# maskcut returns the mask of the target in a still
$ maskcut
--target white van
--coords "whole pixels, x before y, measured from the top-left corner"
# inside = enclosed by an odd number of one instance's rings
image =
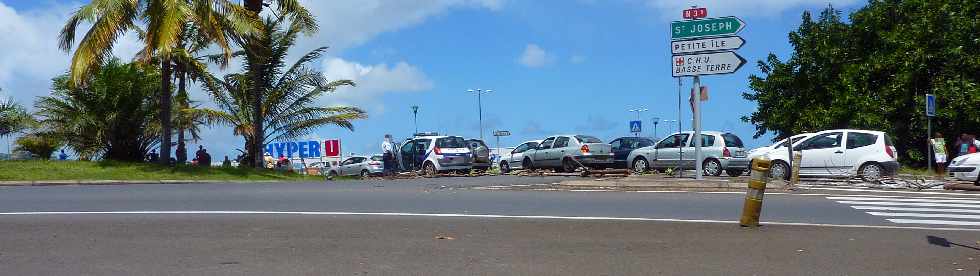
[[[800,176],[841,177],[850,177],[859,176],[868,181],[875,181],[884,176],[896,174],[900,165],[897,160],[897,153],[890,138],[886,133],[879,131],[841,129],[839,130],[828,130],[815,133],[810,137],[796,144],[793,149],[802,153],[802,159],[799,172]],[[787,151],[771,151],[765,156],[772,161],[771,174],[773,178],[787,179],[791,176]]]

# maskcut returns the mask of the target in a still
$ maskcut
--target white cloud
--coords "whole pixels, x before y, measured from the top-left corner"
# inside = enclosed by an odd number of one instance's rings
[[[539,46],[535,44],[528,44],[525,48],[518,61],[522,65],[532,68],[542,67],[551,63],[554,61],[554,57],[552,56]]]
[[[392,65],[386,64],[365,65],[335,57],[324,60],[322,71],[330,80],[346,79],[353,80],[358,86],[340,88],[337,92],[323,98],[333,104],[343,103],[348,104],[376,104],[378,99],[386,93],[414,92],[425,91],[432,88],[433,84],[424,73],[416,67],[404,62],[399,62]]]
[[[836,7],[841,7],[866,2],[861,0],[740,0],[736,1],[728,0],[700,0],[696,1],[688,0],[679,1],[675,0],[648,0],[648,5],[662,12],[662,14],[666,19],[675,20],[680,20],[682,11],[696,5],[700,7],[704,7],[708,9],[708,17],[729,16],[729,15],[740,16],[770,16],[777,15],[787,10],[802,7],[822,7],[830,4]]]

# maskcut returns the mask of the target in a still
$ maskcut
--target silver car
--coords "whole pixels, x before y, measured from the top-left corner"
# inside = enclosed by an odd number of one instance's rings
[[[366,177],[384,174],[383,156],[379,155],[374,155],[370,157],[364,156],[355,156],[347,158],[337,166],[330,167],[327,173],[327,177],[346,176],[353,176]]]
[[[525,152],[521,167],[529,169],[547,168],[557,170],[555,171],[573,172],[582,166],[594,169],[604,169],[612,166],[614,161],[613,155],[610,144],[604,143],[599,139],[592,136],[582,135],[560,135],[549,137],[543,140],[536,149]]]
[[[530,150],[536,149],[541,142],[541,140],[534,141],[528,141],[521,144],[517,147],[511,150],[509,154],[502,154],[501,159],[499,166],[501,173],[507,173],[513,170],[517,169],[521,169],[524,167],[522,165],[524,157],[524,153]]]
[[[660,170],[671,168],[695,169],[695,141],[691,139],[694,134],[692,130],[671,135],[663,139],[653,146],[635,149],[627,159],[633,172],[642,173],[653,169]],[[718,176],[724,172],[733,177],[741,175],[749,169],[749,161],[741,139],[734,134],[714,131],[702,131],[703,172],[705,175]]]

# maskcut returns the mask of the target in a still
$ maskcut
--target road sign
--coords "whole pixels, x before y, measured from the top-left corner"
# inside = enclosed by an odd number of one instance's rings
[[[503,136],[510,136],[511,134],[511,132],[509,131],[495,131],[494,130],[493,135],[498,137]]]
[[[672,63],[672,77],[693,76],[724,74],[729,74],[735,72],[745,64],[746,60],[740,56],[733,52],[720,52],[716,53],[711,53],[684,55],[674,56]]]
[[[673,55],[682,54],[686,54],[700,52],[711,52],[731,50],[735,50],[741,48],[745,42],[740,36],[730,36],[726,37],[706,38],[699,39],[685,40],[671,41],[671,51]]]
[[[736,17],[731,16],[729,17],[711,18],[707,19],[682,21],[675,21],[671,23],[671,37],[675,40],[680,39],[713,36],[717,36],[732,35],[736,34],[745,27],[745,22]]]
[[[640,133],[642,130],[642,122],[640,121],[630,121],[630,129],[631,133]]]
[[[340,157],[341,155],[341,145],[340,140],[339,140],[333,139],[335,140],[328,140],[324,141],[324,156],[329,157]]]
[[[707,9],[705,8],[693,8],[691,9],[687,9],[683,11],[682,15],[684,19],[698,19],[707,17]]]
[[[936,108],[935,95],[931,94],[926,94],[926,116],[930,117],[934,117],[936,113]]]

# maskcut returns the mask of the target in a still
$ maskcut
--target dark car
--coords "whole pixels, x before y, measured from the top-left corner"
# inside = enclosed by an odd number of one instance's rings
[[[473,158],[472,169],[479,171],[484,171],[488,170],[491,166],[492,162],[490,156],[490,150],[488,146],[481,140],[477,139],[470,139],[466,140],[466,144],[473,154]]]
[[[653,146],[655,142],[653,139],[645,137],[621,137],[610,142],[614,156],[614,163],[613,168],[622,169],[626,169],[628,165],[627,159],[631,152],[636,149],[649,146]]]

